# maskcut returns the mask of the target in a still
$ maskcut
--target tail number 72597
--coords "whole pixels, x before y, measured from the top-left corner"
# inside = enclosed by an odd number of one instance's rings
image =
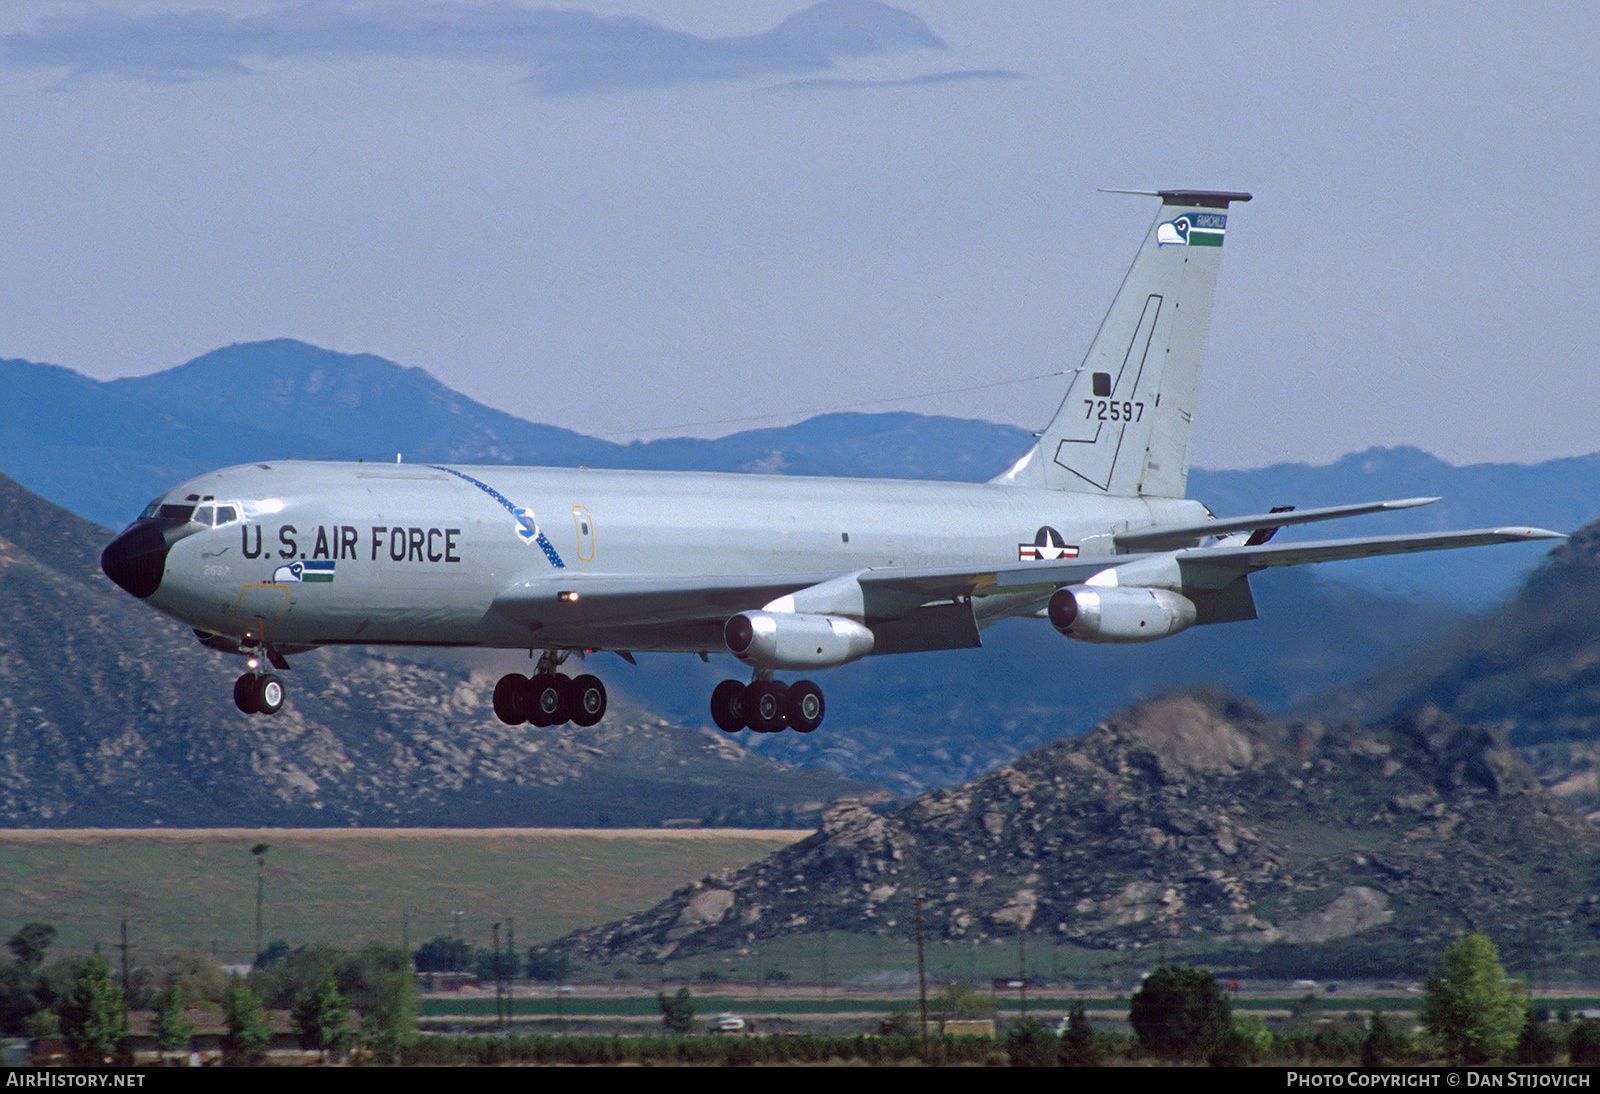
[[[1103,399],[1085,399],[1086,413],[1085,420],[1137,422],[1141,420],[1145,404],[1141,402],[1120,401]]]

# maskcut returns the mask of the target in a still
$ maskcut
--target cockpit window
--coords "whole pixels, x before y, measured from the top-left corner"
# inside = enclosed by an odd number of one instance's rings
[[[156,520],[172,523],[196,523],[206,527],[221,526],[241,520],[241,508],[239,503],[213,504],[210,498],[198,499],[191,497],[181,502],[167,503],[161,498],[154,499],[139,516],[138,520]]]
[[[156,514],[157,519],[187,523],[192,517],[196,507],[192,504],[162,504]]]

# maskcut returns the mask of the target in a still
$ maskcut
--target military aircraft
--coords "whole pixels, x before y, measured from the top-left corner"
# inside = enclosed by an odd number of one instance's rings
[[[1030,451],[988,484],[510,467],[272,461],[206,473],[160,496],[102,552],[103,571],[126,591],[192,626],[205,645],[251,658],[233,693],[242,712],[272,714],[282,707],[287,656],[333,643],[527,648],[537,669],[503,676],[494,690],[494,712],[507,723],[594,725],[606,711],[607,689],[596,676],[558,671],[572,653],[662,651],[733,655],[752,669],[750,683],[725,679],[711,694],[711,717],[725,731],[814,731],[825,716],[824,694],[813,681],[779,682],[774,673],[819,670],[870,655],[977,647],[984,626],[1003,616],[1039,616],[1066,637],[1089,642],[1149,642],[1197,626],[1257,618],[1248,575],[1268,567],[1553,537],[1542,529],[1506,528],[1270,544],[1280,527],[1424,504],[1435,499],[1409,499],[1221,518],[1185,496],[1191,432],[1218,265],[1231,206],[1251,199],[1248,193],[1164,189],[1156,217],[1061,405]]]

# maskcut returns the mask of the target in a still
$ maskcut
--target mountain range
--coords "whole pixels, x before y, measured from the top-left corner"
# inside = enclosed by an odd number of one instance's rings
[[[101,383],[60,368],[15,361],[0,364],[16,395],[0,415],[0,456],[23,481],[65,507],[117,523],[157,492],[203,469],[268,456],[521,462],[602,467],[684,468],[983,480],[1007,466],[1031,441],[1026,431],[979,422],[905,414],[832,414],[783,429],[755,430],[716,440],[675,440],[621,445],[515,419],[451,392],[419,370],[281,340],[218,350],[163,374]],[[1195,682],[1226,688],[1270,710],[1306,703],[1431,647],[1450,648],[1465,617],[1457,609],[1353,584],[1334,584],[1312,569],[1261,574],[1256,580],[1261,621],[1195,629],[1153,646],[1099,647],[1070,642],[1031,621],[1008,621],[986,631],[983,650],[870,659],[829,672],[830,723],[818,734],[747,735],[720,742],[739,754],[913,794],[976,777],[1054,739],[1076,734],[1131,702]],[[203,723],[238,721],[226,698],[235,663],[192,647],[192,640],[108,586],[92,563],[108,533],[57,521],[17,528],[14,521],[40,503],[14,491],[0,510],[0,531],[37,562],[57,538],[82,556],[57,568],[58,589],[31,603],[14,596],[0,606],[16,678],[8,702],[56,710],[85,754],[115,753],[117,733],[184,734]],[[1451,502],[1462,523],[1506,523],[1503,519],[1472,520],[1476,509],[1505,504],[1530,523],[1563,524],[1528,514],[1582,506],[1577,489],[1593,459],[1542,464],[1557,485],[1540,486],[1539,468],[1454,468],[1410,449],[1354,455],[1326,469],[1277,465],[1254,472],[1194,472],[1193,484],[1221,512],[1257,511],[1289,494],[1308,504],[1433,491],[1455,476],[1477,492]],[[287,726],[316,725],[324,742],[364,749],[367,732],[393,733],[403,715],[394,703],[358,704],[351,688],[393,693],[397,675],[438,734],[458,735],[476,698],[457,710],[448,697],[520,662],[518,653],[384,655],[344,651],[296,658]],[[679,657],[641,655],[636,666],[605,656],[590,661],[616,694],[637,704],[630,726],[647,717],[696,733],[709,726],[704,697],[731,666]],[[1483,566],[1470,585],[1480,596],[1515,578],[1495,570],[1518,550],[1446,552],[1452,565]],[[337,794],[351,819],[396,815],[375,809],[380,800],[416,820],[442,814],[385,788],[366,806]],[[108,712],[129,709],[125,685],[107,686],[103,677],[133,671],[137,677],[137,728],[107,726]],[[669,796],[634,817],[694,816],[710,807],[703,798]],[[46,651],[75,634],[74,685],[63,687]],[[177,808],[183,795],[143,798],[168,824],[211,807]],[[475,736],[499,731],[485,710],[467,735],[481,751],[502,747]],[[113,617],[121,620],[116,643],[77,631]],[[267,795],[262,814],[301,817],[300,805]],[[303,762],[325,772],[356,759],[334,750]],[[1521,483],[1513,500],[1493,496],[1509,482]],[[65,606],[90,604],[102,615],[87,618]],[[30,634],[35,645],[18,661],[15,649]],[[820,797],[780,793],[791,804]]]

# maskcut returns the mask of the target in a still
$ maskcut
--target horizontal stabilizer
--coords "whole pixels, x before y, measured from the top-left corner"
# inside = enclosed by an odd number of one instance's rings
[[[1113,539],[1120,552],[1162,551],[1197,546],[1203,538],[1232,532],[1261,530],[1428,505],[1441,499],[1429,497],[1352,504],[1311,509],[1287,510],[1271,513],[1213,520],[1194,524],[1135,530],[1118,534]]]

